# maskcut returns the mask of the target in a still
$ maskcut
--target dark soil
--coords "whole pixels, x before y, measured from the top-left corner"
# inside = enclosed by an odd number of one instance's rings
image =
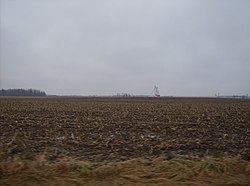
[[[4,160],[10,158],[17,156],[26,159],[31,159],[42,153],[47,153],[49,159],[53,160],[64,156],[75,157],[86,160],[98,161],[123,160],[139,157],[163,157],[170,160],[176,154],[203,156],[221,156],[226,155],[235,156],[239,155],[246,160],[250,160],[250,100],[234,99],[185,98],[76,98],[58,97],[36,98],[18,98],[2,97],[0,100],[0,159]]]

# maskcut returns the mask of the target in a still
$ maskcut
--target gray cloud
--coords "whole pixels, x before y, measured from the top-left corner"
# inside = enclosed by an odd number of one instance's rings
[[[159,86],[161,94],[165,95],[188,96],[212,96],[216,91],[225,94],[243,94],[250,93],[250,79],[249,75],[250,67],[250,36],[250,0],[206,0],[202,1],[194,0],[118,0],[94,0],[88,1],[74,0],[70,1],[64,0],[0,0],[0,27],[0,88],[36,88],[44,90],[50,94],[79,94],[83,95],[96,94],[114,94],[118,92],[127,92],[135,94],[149,94],[155,84]]]

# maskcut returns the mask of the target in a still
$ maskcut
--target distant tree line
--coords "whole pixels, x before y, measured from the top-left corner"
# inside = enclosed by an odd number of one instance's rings
[[[38,90],[34,89],[5,89],[7,90],[3,89],[1,90],[0,91],[0,96],[46,96],[46,93],[43,91]]]

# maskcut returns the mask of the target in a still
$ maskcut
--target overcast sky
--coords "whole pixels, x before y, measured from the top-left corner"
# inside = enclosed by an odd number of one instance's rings
[[[250,0],[0,0],[0,88],[33,88],[43,90],[49,94],[72,95],[110,95],[123,92],[134,94],[150,94],[154,86],[158,85],[161,95],[172,96],[213,96],[218,92],[225,95],[240,94],[250,94]]]

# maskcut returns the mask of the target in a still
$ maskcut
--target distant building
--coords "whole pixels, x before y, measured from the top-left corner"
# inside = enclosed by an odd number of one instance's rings
[[[160,97],[159,88],[156,86],[154,86],[154,88],[152,92],[151,93],[152,96],[156,97]]]
[[[247,95],[249,94],[245,95],[230,95],[224,96],[226,95],[220,95],[222,96],[218,95],[218,97],[216,94],[216,97],[221,98],[230,98],[243,99],[250,99],[250,97]]]

